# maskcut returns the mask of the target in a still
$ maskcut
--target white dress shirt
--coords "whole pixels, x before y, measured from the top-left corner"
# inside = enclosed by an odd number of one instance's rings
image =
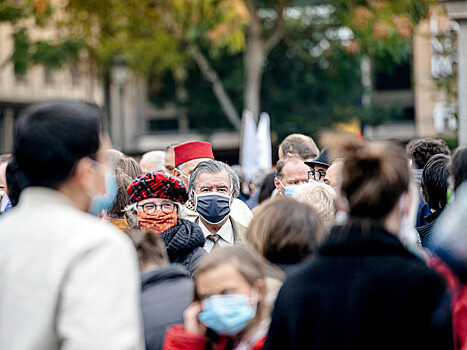
[[[216,242],[222,247],[233,245],[234,241],[234,236],[232,224],[229,218],[220,229],[217,233],[219,236],[219,240]],[[204,249],[209,253],[210,253],[215,243],[209,239],[206,239],[206,243],[205,242]],[[205,238],[212,234],[205,226],[201,220],[199,220],[198,223],[202,230]]]

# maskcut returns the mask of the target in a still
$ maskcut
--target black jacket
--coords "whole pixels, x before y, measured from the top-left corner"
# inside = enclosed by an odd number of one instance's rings
[[[419,227],[415,227],[420,236],[422,245],[424,247],[426,247],[430,236],[432,234],[435,222],[442,212],[444,208],[430,213],[429,215],[425,216],[425,220],[427,224]]]
[[[193,282],[191,278],[187,276],[187,270],[178,264],[171,264],[142,274],[142,310],[146,348],[149,350],[161,349],[162,343],[166,330],[169,325],[183,323],[183,312],[190,304],[193,298]]]
[[[200,258],[207,253],[203,248],[205,241],[204,235],[201,229],[198,225],[187,220],[183,220],[179,219],[176,226],[162,233],[161,236],[167,248],[167,251],[170,262],[174,263],[178,263],[184,266],[187,270],[189,275],[191,276]]]
[[[273,314],[265,349],[269,350],[278,349],[348,350],[383,349],[391,350],[414,349],[453,349],[452,329],[449,298],[442,278],[427,267],[425,263],[407,251],[396,237],[380,227],[368,224],[355,223],[347,226],[334,227],[327,242],[319,250],[317,256],[288,278],[279,293]]]

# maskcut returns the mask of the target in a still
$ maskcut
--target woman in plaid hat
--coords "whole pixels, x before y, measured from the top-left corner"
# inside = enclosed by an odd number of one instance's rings
[[[153,172],[137,176],[127,189],[128,196],[137,209],[138,225],[142,230],[150,230],[156,234],[160,234],[166,246],[169,258],[172,263],[178,263],[184,265],[188,271],[191,276],[198,261],[206,252],[203,248],[205,241],[201,228],[197,225],[180,217],[180,206],[185,203],[188,198],[188,194],[184,185],[175,178],[167,174],[160,172]]]

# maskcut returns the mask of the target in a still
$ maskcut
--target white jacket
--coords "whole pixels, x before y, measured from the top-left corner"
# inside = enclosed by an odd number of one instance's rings
[[[83,349],[142,349],[141,319],[139,303],[140,283],[136,255],[129,239],[120,231],[108,224],[102,223],[96,218],[75,208],[70,200],[59,192],[45,188],[34,187],[23,190],[18,206],[0,217],[0,349],[18,350]]]

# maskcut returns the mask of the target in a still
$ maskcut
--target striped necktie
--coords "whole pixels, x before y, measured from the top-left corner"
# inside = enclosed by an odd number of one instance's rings
[[[211,234],[207,236],[207,239],[211,240],[214,244],[213,248],[211,249],[216,249],[220,247],[220,245],[218,241],[220,237],[219,234]]]

